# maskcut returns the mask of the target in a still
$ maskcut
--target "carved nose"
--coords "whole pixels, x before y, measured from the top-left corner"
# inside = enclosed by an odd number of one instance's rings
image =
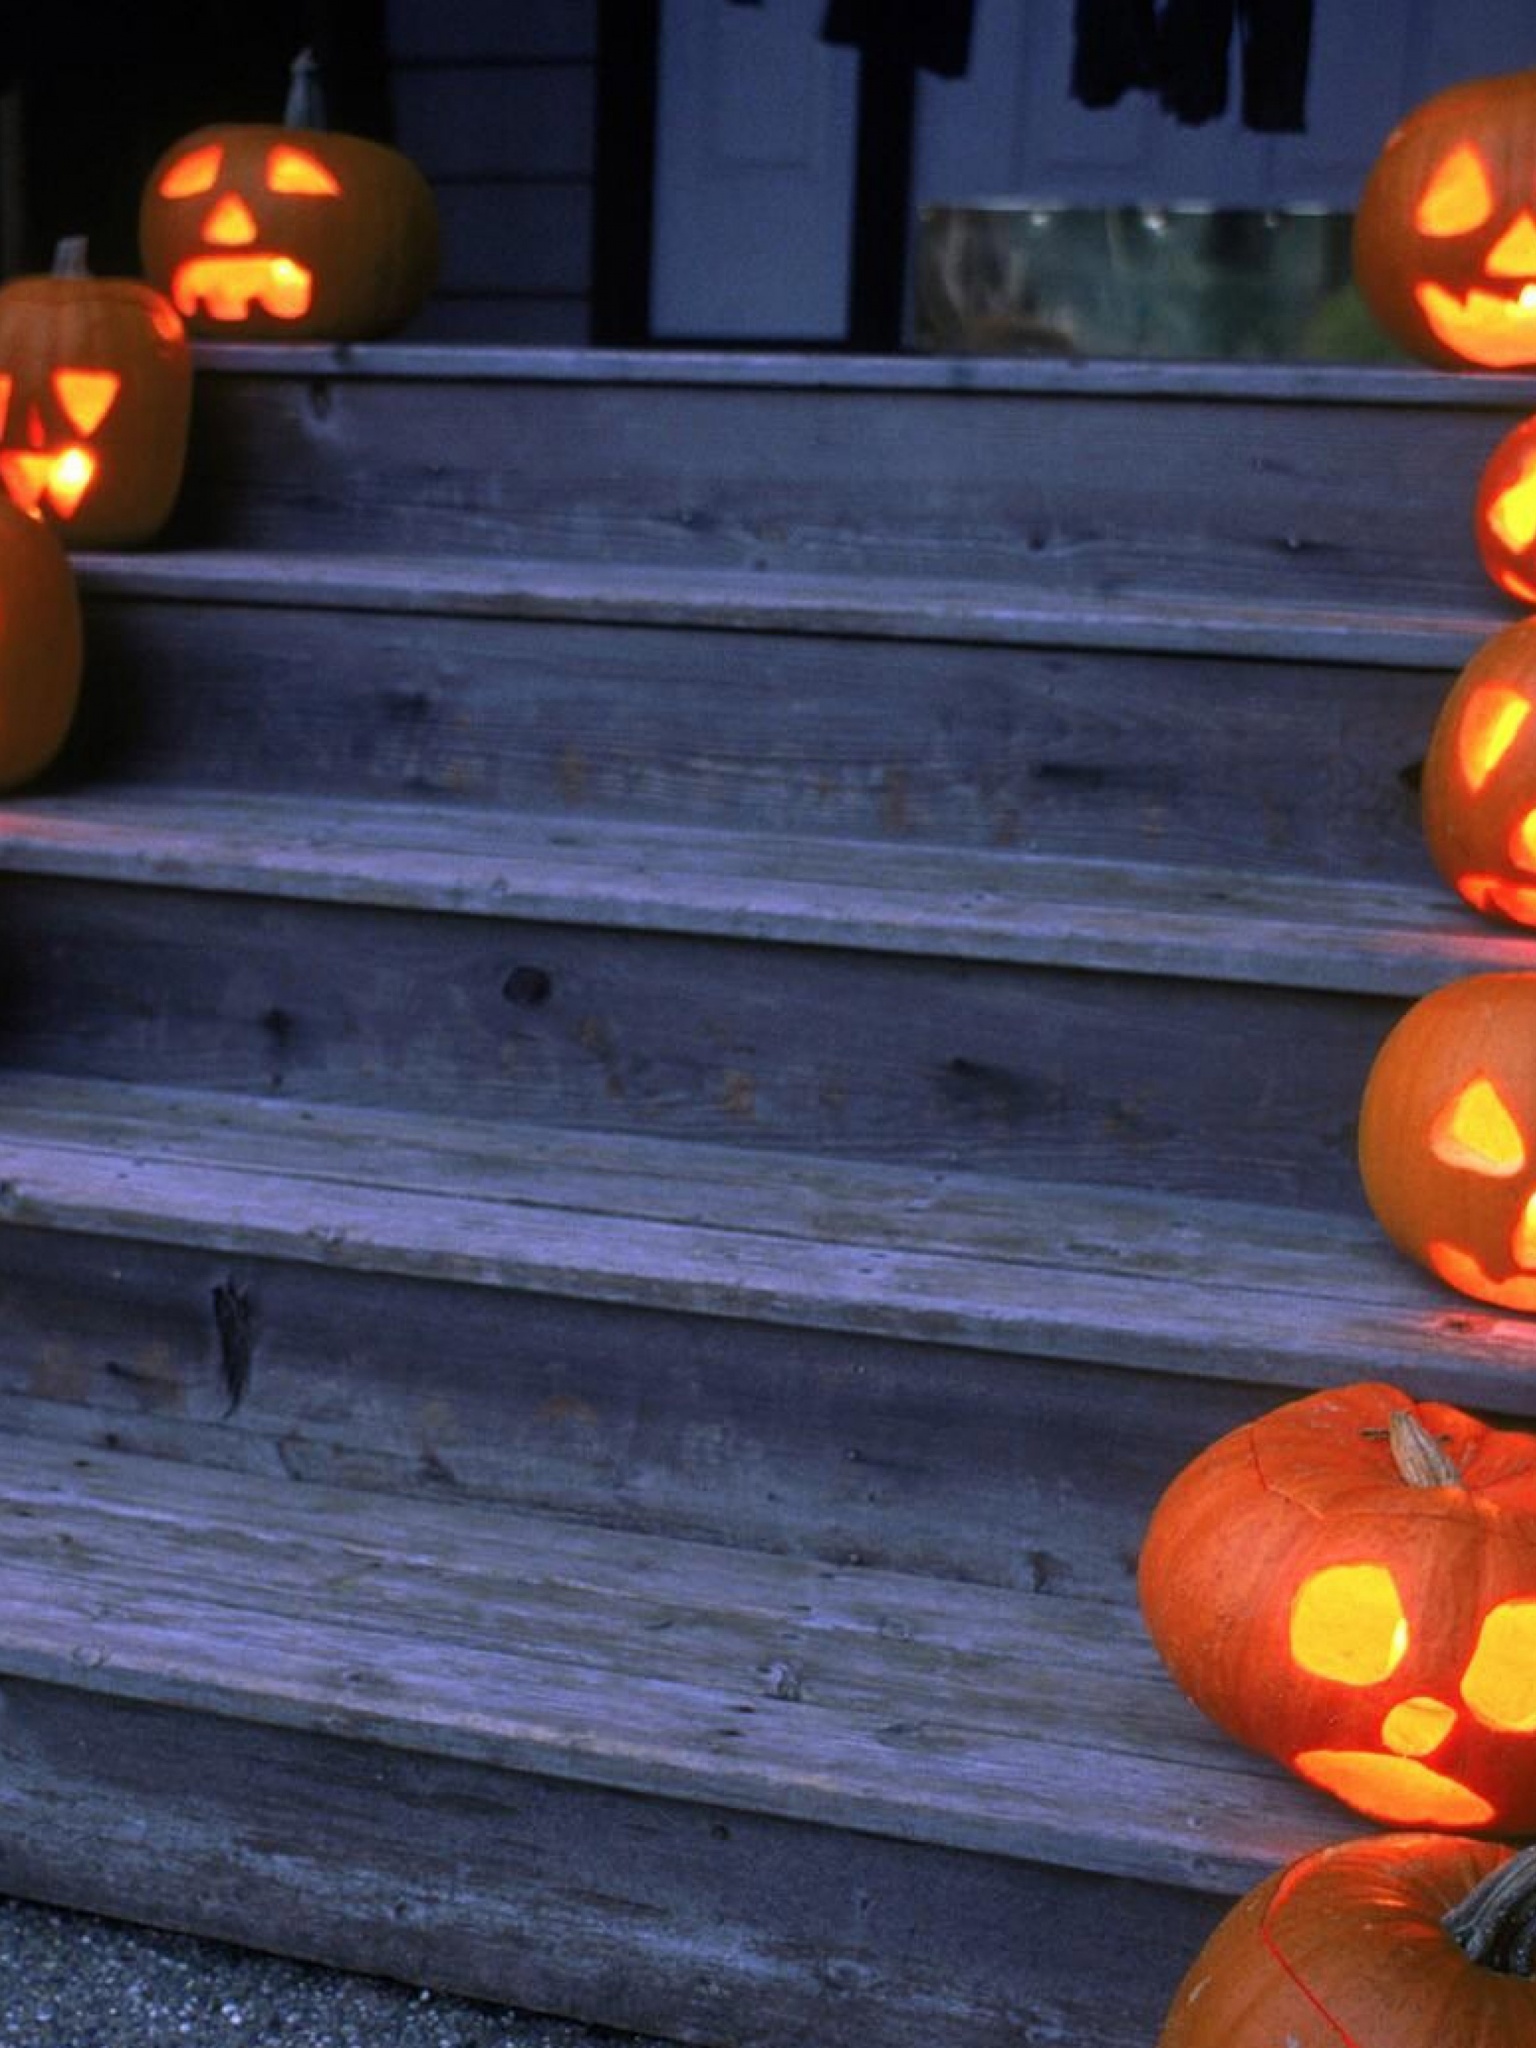
[[[1416,1758],[1430,1755],[1442,1745],[1456,1725],[1457,1710],[1431,1696],[1414,1696],[1395,1705],[1385,1717],[1382,1727],[1382,1741],[1385,1749],[1399,1757]]]
[[[218,201],[204,222],[202,233],[205,242],[222,247],[247,247],[257,239],[257,222],[244,201],[236,193],[226,193]]]

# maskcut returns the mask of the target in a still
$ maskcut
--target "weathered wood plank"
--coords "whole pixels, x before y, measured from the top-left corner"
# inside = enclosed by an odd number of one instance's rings
[[[679,349],[482,349],[421,347],[408,342],[271,344],[204,340],[196,344],[199,367],[208,372],[233,372],[280,381],[339,374],[355,378],[570,384],[699,385],[820,391],[987,392],[1015,395],[1176,396],[1197,402],[1246,401],[1295,402],[1354,408],[1419,406],[1495,411],[1536,406],[1536,379],[1474,372],[1448,373],[1404,365],[1214,361],[1130,360],[918,355],[866,356],[829,352]]]
[[[1443,671],[1462,662],[1510,613],[1491,587],[1478,603],[1453,611],[1234,599],[1210,592],[1116,586],[1093,597],[973,578],[862,575],[676,565],[464,557],[285,554],[277,551],[160,549],[148,554],[103,553],[80,556],[76,573],[88,597],[440,616],[536,619],[994,645],[1068,647],[1326,662],[1348,669],[1389,664]]]
[[[273,579],[242,593],[239,572],[179,580],[173,568],[121,578],[88,565],[90,663],[85,707],[62,772],[91,787],[196,784],[209,789],[483,805],[508,811],[785,834],[842,835],[1091,859],[1134,859],[1384,880],[1426,877],[1415,776],[1451,675],[1478,635],[1445,622],[1354,634],[1346,618],[1271,613],[1248,634],[1232,611],[1194,622],[1176,605],[1097,610],[978,606],[979,618],[941,592],[884,609],[866,585],[868,625],[836,639],[860,606],[784,605],[756,579],[741,596],[682,591],[608,588],[602,572],[475,578],[323,575],[306,588],[292,559],[262,558]],[[1088,643],[1099,627],[1127,645],[1049,644],[1054,633]],[[1284,638],[1303,651],[1252,659],[1249,653]],[[281,590],[319,605],[275,611]]]
[[[1282,1388],[1375,1376],[1484,1405],[1522,1407],[1536,1324],[1462,1303],[1397,1257],[1362,1210],[1343,1215],[962,1175],[952,1178],[720,1149],[521,1129],[427,1125],[412,1117],[98,1084],[82,1088],[24,1075],[2,1084],[6,1221],[26,1229],[196,1247],[208,1254],[521,1292],[999,1353]],[[48,1391],[45,1361],[32,1391]]]
[[[1119,1602],[1133,1598],[1134,1557],[1157,1493],[1205,1442],[1274,1402],[1276,1389],[1202,1381],[1170,1401],[1167,1380],[1133,1367],[1033,1361],[955,1345],[672,1309],[423,1279],[368,1269],[14,1225],[0,1230],[0,1418],[7,1430],[269,1475],[553,1511],[616,1527]],[[249,1336],[237,1405],[220,1309]]]
[[[969,959],[632,929],[234,894],[14,873],[0,880],[8,1000],[0,1010],[0,1057],[11,1067],[156,1084],[171,1073],[190,1086],[568,1126],[991,1171],[1037,1180],[1127,1184],[1179,1194],[1348,1210],[1359,1206],[1353,1132],[1368,1066],[1403,1002],[1392,997]]]
[[[491,808],[174,790],[31,797],[0,815],[0,874],[95,880],[308,903],[698,936],[877,953],[1409,997],[1462,974],[1532,964],[1536,940],[1473,915],[1435,876],[1420,846],[1393,882],[1173,863],[1053,858],[1047,855],[667,826],[557,815],[507,817]]]
[[[1353,404],[1371,385],[1296,373],[1268,382],[1141,375],[1083,376],[1079,366],[1001,379],[953,365],[916,367],[908,377],[745,365],[730,373],[680,356],[606,378],[601,357],[574,375],[567,355],[524,377],[508,352],[487,352],[456,379],[432,378],[430,349],[417,358],[377,355],[363,374],[299,358],[281,375],[236,367],[202,378],[180,533],[202,544],[495,553],[985,577],[1087,593],[1162,586],[1329,603],[1477,604],[1487,592],[1467,523],[1464,481],[1523,410],[1515,384],[1456,405],[1453,380],[1384,382],[1382,403]]]
[[[3,1686],[0,1881],[7,1889],[547,2011],[725,2048],[778,2048],[796,2038],[835,2048],[1010,2048],[1031,2034],[1088,2048],[1146,2048],[1180,1977],[1225,1902],[1211,1896],[549,1780],[412,1753],[17,1681]],[[1103,1927],[1113,1920],[1119,1970],[1103,1973]]]
[[[0,1581],[0,1667],[15,1677],[562,1779],[1156,1882],[1219,1890],[1242,1884],[1256,1868],[1349,1830],[1343,1811],[1215,1736],[1164,1677],[1128,1615],[1118,1629],[1072,1603],[661,1543],[453,1508],[25,1446],[6,1458],[0,1517],[15,1534]],[[1093,1810],[1108,1775],[1124,1795]]]

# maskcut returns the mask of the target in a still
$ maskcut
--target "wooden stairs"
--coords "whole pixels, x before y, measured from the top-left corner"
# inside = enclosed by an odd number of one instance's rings
[[[1404,1265],[1377,1234],[1355,1183],[1352,1124],[1371,1055],[1408,998],[1468,970],[1536,959],[1446,897],[1418,839],[1414,773],[1450,675],[1507,614],[1477,570],[1468,513],[1482,460],[1536,396],[1522,384],[1408,372],[434,350],[205,349],[186,499],[163,549],[79,560],[90,637],[87,700],[66,761],[0,813],[0,1888],[688,2041],[756,2048],[1149,2048],[1178,1978],[1231,1896],[1290,1855],[1360,1824],[1213,1733],[1163,1676],[1134,1608],[1134,1553],[1159,1490],[1205,1441],[1300,1389],[1373,1376],[1505,1415],[1533,1412],[1536,1324],[1477,1311]]]

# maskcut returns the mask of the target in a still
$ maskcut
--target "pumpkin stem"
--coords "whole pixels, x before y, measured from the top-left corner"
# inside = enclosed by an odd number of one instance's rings
[[[1443,1917],[1442,1925],[1472,1961],[1502,1974],[1529,1977],[1536,1976],[1536,1844],[1503,1863]]]
[[[328,126],[319,76],[319,65],[312,49],[307,47],[300,51],[290,67],[290,82],[283,118],[284,126],[312,129],[324,129]]]
[[[88,237],[81,235],[62,237],[56,244],[51,273],[56,278],[84,278],[90,276],[88,261]]]
[[[1462,1485],[1462,1474],[1452,1458],[1412,1411],[1402,1408],[1390,1414],[1388,1431],[1391,1452],[1399,1474],[1409,1486],[1424,1488],[1452,1487]]]

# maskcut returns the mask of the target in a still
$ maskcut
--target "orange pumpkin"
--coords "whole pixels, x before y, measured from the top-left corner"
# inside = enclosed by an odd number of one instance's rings
[[[1171,1483],[1151,1518],[1139,1565],[1140,1598],[1150,1636],[1179,1686],[1220,1728],[1371,1818],[1397,1826],[1536,1831],[1536,1437],[1494,1430],[1450,1406],[1415,1403],[1389,1385],[1367,1384],[1305,1396],[1231,1433],[1200,1454]]]
[[[154,537],[173,509],[181,484],[188,434],[192,375],[189,349],[180,317],[159,294],[137,279],[92,277],[87,270],[85,241],[73,238],[60,243],[51,275],[21,276],[0,288],[0,481],[19,508],[54,525],[69,548],[134,546]]]
[[[81,620],[73,572],[59,540],[45,524],[20,512],[0,495],[0,788],[10,789],[36,776],[52,761],[68,734],[78,701],[82,662]]]
[[[1536,367],[1536,68],[1455,85],[1415,108],[1391,135],[1368,175],[1355,216],[1354,271],[1361,294],[1386,332],[1412,353],[1437,366],[1516,371]]]
[[[1474,503],[1473,523],[1474,537],[1482,564],[1492,581],[1504,592],[1526,606],[1536,606],[1536,419],[1536,415],[1517,424],[1497,445],[1482,469]]]
[[[1475,909],[1526,925],[1536,925],[1536,659],[1536,620],[1519,622],[1490,637],[1463,668],[1444,701],[1433,729],[1421,780],[1422,821],[1427,847],[1444,879]]]
[[[1187,1973],[1172,2002],[1158,2048],[1439,2048],[1528,2048],[1536,2038],[1536,1981],[1530,1974],[1532,1932],[1536,1924],[1536,1853],[1446,1835],[1388,1834],[1339,1844],[1303,1857],[1250,1892],[1220,1923]]]
[[[1395,1025],[1375,1057],[1363,1092],[1358,1137],[1359,1167],[1365,1195],[1393,1244],[1460,1292],[1505,1310],[1536,1311],[1536,972],[1479,974],[1443,986],[1415,1003]]]
[[[224,124],[203,128],[174,143],[151,172],[140,203],[140,244],[146,275],[172,300],[193,333],[228,338],[362,340],[390,333],[417,312],[435,281],[438,241],[436,206],[424,177],[403,154],[374,140],[325,130],[312,82],[313,64],[307,52],[295,64],[295,84],[284,125]]]

